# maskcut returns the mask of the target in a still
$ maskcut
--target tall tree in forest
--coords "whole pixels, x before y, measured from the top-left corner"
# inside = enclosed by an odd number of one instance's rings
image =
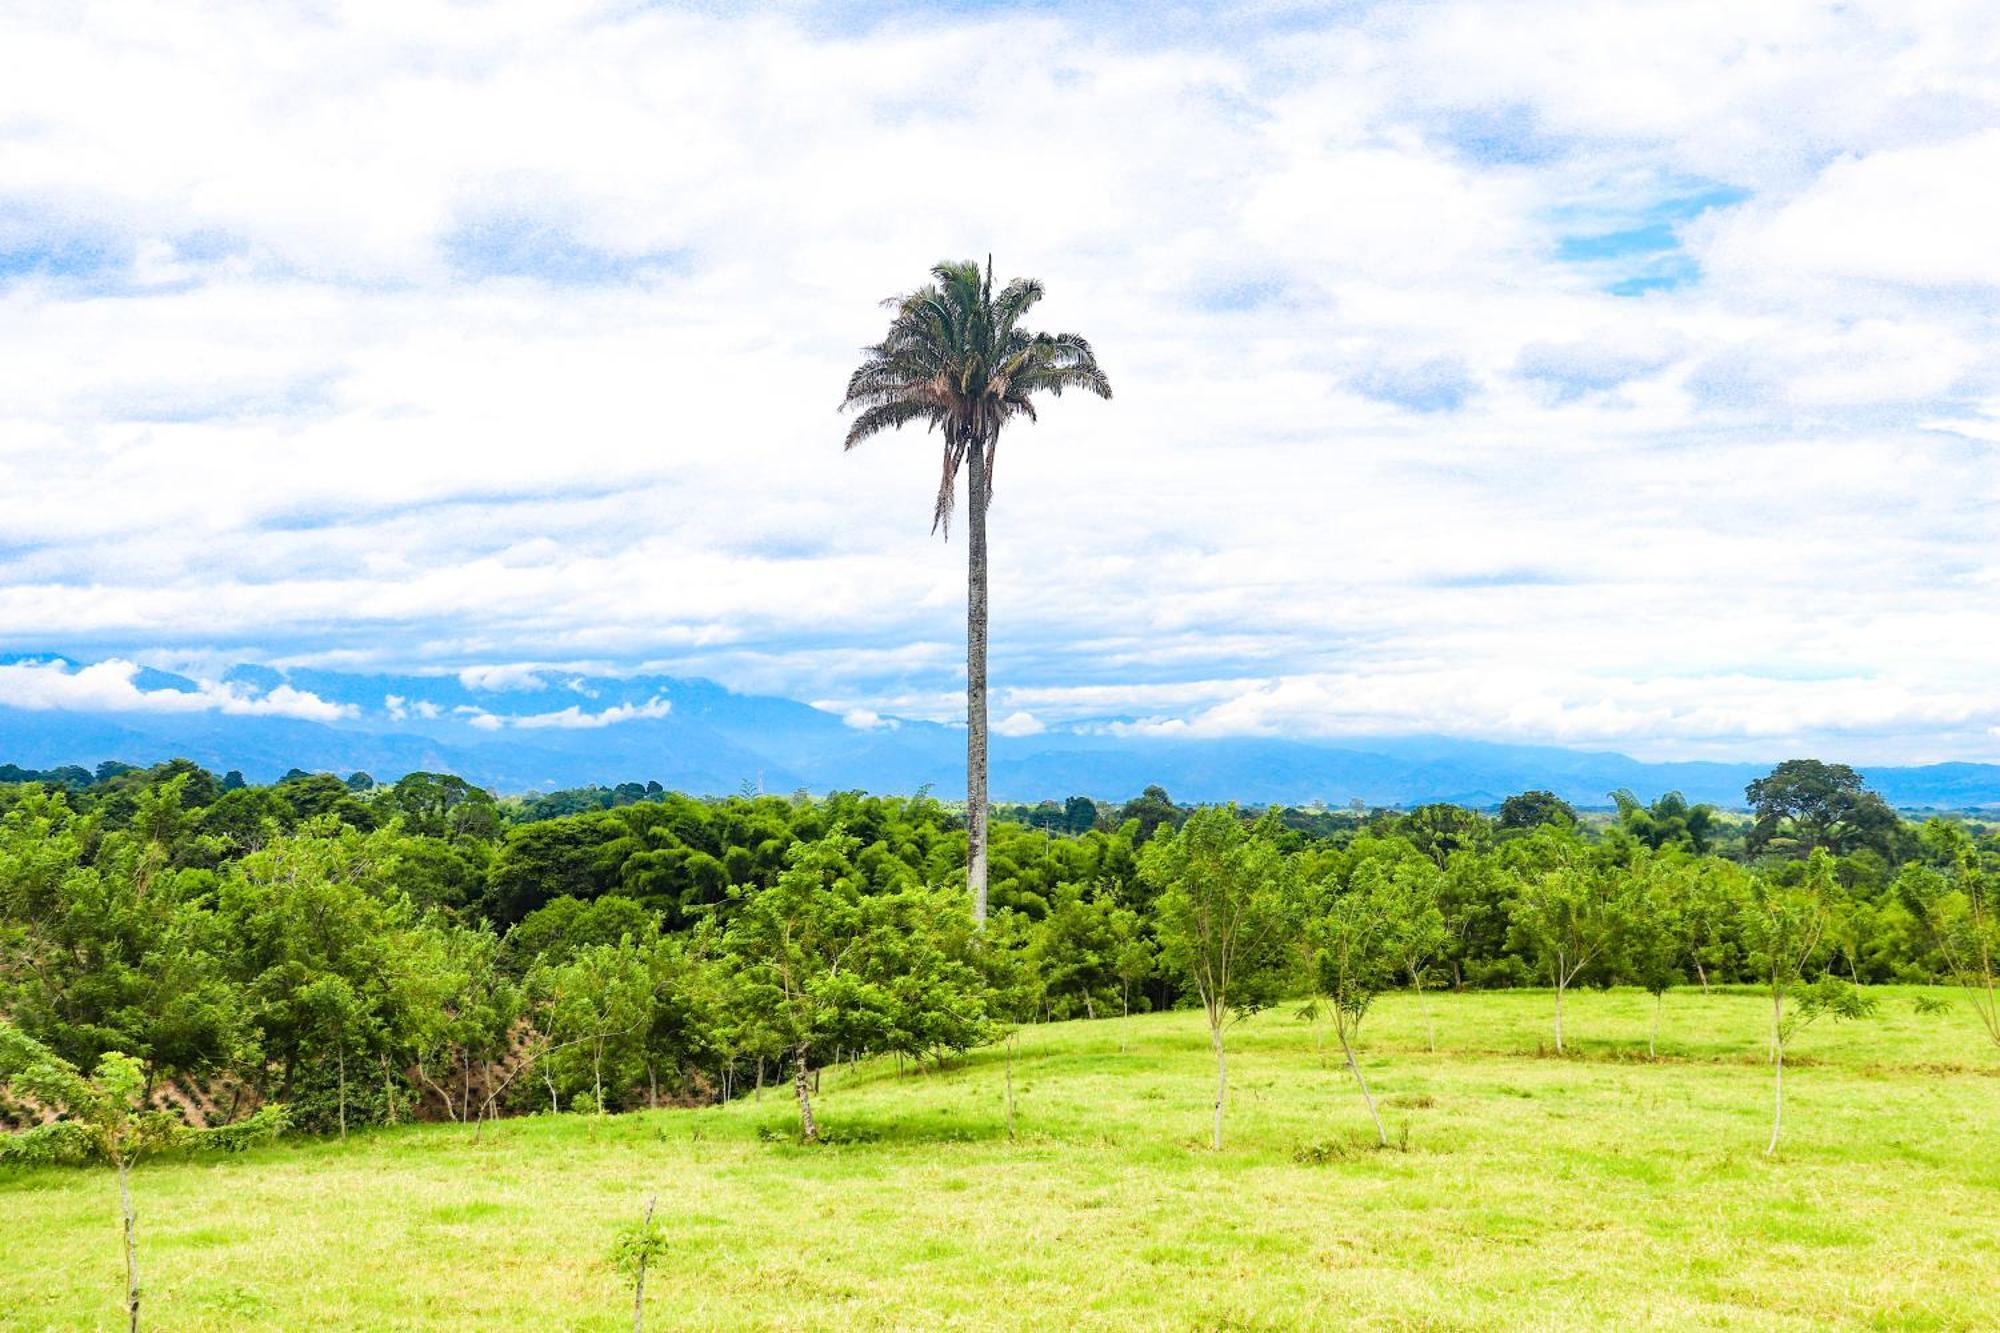
[[[990,256],[984,274],[975,262],[943,262],[932,268],[933,283],[887,303],[895,312],[885,340],[866,349],[863,363],[852,373],[841,408],[858,412],[844,441],[847,449],[882,431],[919,421],[943,437],[941,478],[933,513],[933,531],[948,533],[960,467],[967,471],[968,561],[967,667],[968,685],[967,876],[977,921],[986,916],[987,736],[986,675],[988,566],[986,520],[1000,429],[1017,416],[1035,420],[1034,395],[1080,388],[1109,399],[1112,390],[1087,341],[1076,335],[1029,332],[1018,323],[1045,294],[1039,280],[1017,278],[995,293]]]

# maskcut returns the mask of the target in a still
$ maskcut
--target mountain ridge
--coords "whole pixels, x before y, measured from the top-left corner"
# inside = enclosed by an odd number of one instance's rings
[[[550,670],[421,675],[240,666],[209,682],[152,668],[129,668],[124,706],[27,707],[0,702],[0,761],[34,769],[115,760],[145,764],[176,756],[266,781],[293,767],[394,777],[418,769],[449,771],[508,794],[640,779],[703,795],[758,790],[952,790],[963,779],[963,728],[890,717],[861,727],[824,709],[780,696],[739,693],[701,678],[592,676]],[[1421,735],[1316,739],[1152,737],[1118,733],[1107,719],[1032,735],[993,737],[991,790],[996,801],[1032,801],[1078,794],[1121,798],[1157,783],[1182,800],[1390,805],[1444,801],[1490,807],[1514,792],[1541,787],[1580,805],[1602,806],[1622,787],[1647,800],[1673,789],[1694,800],[1741,808],[1744,786],[1778,762],[1642,761],[1614,752]],[[1912,766],[1856,765],[1887,800],[1907,808],[2000,807],[2000,764],[1951,762]],[[15,656],[0,664],[77,679],[82,665],[66,659]]]

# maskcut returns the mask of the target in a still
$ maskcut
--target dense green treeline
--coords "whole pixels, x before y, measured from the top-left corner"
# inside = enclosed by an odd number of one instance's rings
[[[1155,788],[1119,808],[1087,800],[998,809],[990,844],[991,921],[976,931],[965,909],[963,816],[925,795],[696,798],[636,786],[506,802],[448,775],[415,773],[394,784],[301,773],[262,787],[178,761],[148,769],[75,770],[0,786],[0,1017],[76,1071],[119,1053],[137,1060],[146,1102],[207,1123],[230,1123],[274,1102],[311,1131],[424,1115],[474,1122],[515,1109],[635,1106],[720,1098],[782,1080],[811,1135],[814,1071],[862,1055],[939,1062],[1022,1022],[1198,1004],[1223,1019],[1281,994],[1321,993],[1345,1036],[1380,989],[1543,985],[1561,994],[1578,986],[1755,983],[1780,991],[1830,974],[1859,983],[1990,978],[1999,951],[1991,909],[2000,839],[1978,823],[1900,820],[1847,769],[1795,760],[1752,786],[1749,820],[1667,796],[1648,805],[1619,792],[1615,816],[1588,821],[1548,793],[1522,793],[1491,816],[1449,805],[1398,811],[1187,811]],[[1238,891],[1268,927],[1257,941],[1204,939],[1205,894]],[[1780,906],[1803,922],[1791,977],[1776,977],[1769,934]]]

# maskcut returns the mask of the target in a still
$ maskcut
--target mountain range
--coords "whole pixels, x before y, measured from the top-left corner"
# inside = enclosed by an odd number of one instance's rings
[[[177,755],[265,782],[293,769],[367,772],[382,781],[419,769],[452,772],[506,794],[647,779],[692,793],[852,789],[906,793],[928,784],[947,797],[963,782],[963,729],[926,721],[839,715],[792,699],[739,693],[702,678],[585,676],[554,671],[469,671],[454,675],[378,674],[241,665],[210,681],[115,661],[90,667],[56,657],[0,658],[0,763],[42,768],[115,759],[142,765]],[[1518,791],[1544,787],[1579,805],[1604,806],[1619,787],[1648,799],[1674,789],[1691,799],[1740,808],[1745,786],[1771,763],[1643,762],[1620,754],[1427,736],[1317,739],[1158,737],[1132,733],[1104,719],[1032,735],[993,737],[990,788],[996,801],[1031,801],[1080,794],[1119,800],[1157,783],[1179,800],[1390,805],[1443,801],[1487,807]],[[1904,808],[2000,806],[2000,764],[1949,763],[1910,767],[1860,766],[1872,786]]]

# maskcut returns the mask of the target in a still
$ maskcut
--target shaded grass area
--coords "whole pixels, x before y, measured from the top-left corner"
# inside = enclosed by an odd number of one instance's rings
[[[1400,1150],[1380,1151],[1328,1034],[1280,1010],[1231,1029],[1232,1093],[1224,1152],[1206,1151],[1212,1061],[1199,1015],[1178,1013],[1026,1029],[1015,1060],[1019,1138],[1006,1137],[1001,1050],[982,1051],[941,1073],[899,1074],[891,1061],[827,1073],[819,1109],[833,1143],[799,1146],[792,1104],[777,1093],[719,1108],[606,1117],[531,1117],[492,1125],[479,1145],[458,1125],[407,1127],[331,1142],[295,1140],[227,1159],[153,1163],[135,1173],[149,1311],[156,1328],[629,1328],[630,1304],[604,1260],[613,1234],[655,1193],[674,1248],[647,1285],[652,1327],[901,1328],[1982,1328],[2000,1312],[2000,1058],[1964,1011],[1917,1015],[1914,988],[1880,988],[1881,1018],[1807,1030],[1789,1058],[1787,1140],[1775,1162],[1761,1156],[1770,1110],[1763,999],[1750,993],[1673,992],[1663,1009],[1659,1059],[1645,1057],[1652,997],[1626,991],[1574,995],[1565,1018],[1572,1055],[1553,1057],[1546,992],[1386,997],[1364,1025],[1363,1063]],[[0,1174],[0,1326],[24,1328],[119,1326],[122,1278],[109,1174],[42,1170]],[[1436,1021],[1439,1051],[1427,1051],[1425,1011]]]

